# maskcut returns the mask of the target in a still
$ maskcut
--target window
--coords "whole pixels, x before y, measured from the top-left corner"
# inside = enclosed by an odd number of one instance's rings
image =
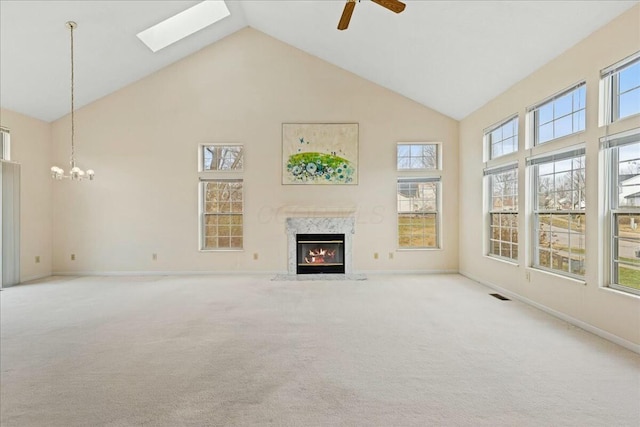
[[[414,249],[439,247],[439,199],[440,177],[430,177],[428,178],[399,178],[397,182],[398,242],[399,248],[409,248]]]
[[[5,160],[10,161],[10,134],[9,130],[4,128],[0,128],[0,160]]]
[[[532,166],[534,191],[533,196],[533,229],[532,238],[534,247],[533,256],[533,266],[571,276],[584,277],[585,241],[585,149],[581,148],[569,152],[528,159],[528,165]]]
[[[434,170],[439,169],[439,144],[435,143],[399,143],[397,146],[397,170]]]
[[[489,159],[493,159],[518,151],[518,116],[511,118],[492,127],[485,131],[485,142],[488,149]]]
[[[609,67],[601,72],[604,91],[604,98],[605,124],[610,123],[640,113],[640,52],[639,52]]]
[[[243,181],[239,179],[212,179],[210,180],[202,180],[200,184],[201,188],[201,249],[205,250],[226,249],[242,249],[243,245]]]
[[[529,108],[529,112],[532,116],[534,145],[538,145],[565,136],[585,130],[585,115],[586,87],[584,82],[583,82],[533,107]]]
[[[611,241],[610,245],[610,286],[617,289],[640,294],[640,132],[637,132],[604,141],[609,151],[610,171],[611,180],[609,201],[611,205],[610,230]]]
[[[518,260],[518,172],[517,163],[495,168],[484,171],[488,179],[489,211],[489,242],[488,255],[514,260]]]
[[[243,167],[243,145],[238,145],[209,144],[200,146],[200,160],[199,171],[242,171]]]

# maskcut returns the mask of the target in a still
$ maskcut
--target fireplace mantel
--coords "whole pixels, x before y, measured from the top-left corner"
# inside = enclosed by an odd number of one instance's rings
[[[345,269],[345,274],[352,274],[352,236],[355,232],[355,217],[297,217],[295,218],[286,218],[286,231],[288,239],[288,274],[292,275],[296,275],[296,259],[297,255],[296,238],[296,234],[320,234],[324,233],[333,234],[345,234],[345,251],[344,255]]]

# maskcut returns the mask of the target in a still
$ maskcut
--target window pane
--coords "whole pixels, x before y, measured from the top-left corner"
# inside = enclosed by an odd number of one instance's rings
[[[504,154],[503,151],[502,143],[497,143],[492,146],[492,156],[490,157],[494,158],[502,156]]]
[[[437,222],[438,200],[437,196],[438,182],[398,181],[397,185],[398,239],[399,247],[416,248],[437,247]]]
[[[233,246],[242,239],[230,239],[231,236],[242,237],[242,214],[243,208],[242,181],[210,180],[202,183],[203,198],[202,243],[202,249],[218,249],[241,248],[241,246]]]
[[[490,156],[492,159],[517,151],[518,147],[517,140],[518,140],[517,133],[517,128],[518,118],[516,117],[501,125],[487,134],[485,134],[485,138],[490,148]]]
[[[538,128],[538,142],[541,143],[546,142],[553,139],[554,137],[554,131],[553,122],[543,125]]]
[[[534,216],[537,221],[537,228],[534,233],[536,252],[539,258],[537,265],[543,267],[580,276],[584,274],[584,255],[585,251],[584,238],[584,213],[562,213],[562,211],[583,211],[586,207],[584,200],[584,156],[580,156],[535,166],[538,172],[536,175],[538,191],[536,195],[537,200],[534,204]],[[541,170],[548,173],[544,175],[540,175]]]
[[[573,121],[571,116],[566,116],[559,119],[554,122],[554,137],[557,138],[568,135],[574,132],[573,129]]]
[[[636,207],[640,206],[640,142],[619,147],[618,152],[619,162],[617,167],[618,177],[618,207]]]
[[[633,266],[629,265],[617,264],[616,267],[617,267],[616,276],[617,277],[616,284],[630,288],[640,290],[640,267]]]
[[[539,144],[577,132],[585,129],[585,117],[584,113],[586,92],[586,87],[584,84],[572,91],[561,96],[538,107],[534,110],[535,136],[535,144]]]
[[[397,169],[404,169],[421,170],[428,169],[437,169],[438,165],[438,153],[437,144],[397,144]]]
[[[398,229],[399,245],[403,247],[415,248],[436,247],[436,214],[398,214]]]
[[[614,255],[612,261],[614,272],[614,283],[618,285],[640,290],[640,213],[636,214],[615,214],[614,247]]]
[[[551,103],[547,103],[539,108],[537,111],[538,113],[538,125],[542,125],[549,122],[553,120],[553,104]]]
[[[491,142],[495,144],[496,143],[502,141],[503,137],[502,136],[502,127],[500,127],[491,132]]]
[[[619,118],[623,118],[640,112],[640,88],[621,94],[619,98]]]
[[[554,117],[556,119],[571,113],[573,108],[573,92],[563,96],[557,99],[554,103]]]
[[[208,146],[202,146],[202,155],[203,163],[202,167],[204,171],[215,170],[241,170],[243,165],[243,147],[239,145],[210,145]]]
[[[637,87],[640,87],[640,61],[638,61],[633,64],[625,68],[619,72],[619,92],[622,93],[630,90]]]
[[[399,144],[397,147],[397,156],[400,157],[410,157],[411,146],[409,145]]]
[[[517,224],[518,220],[517,205],[517,170],[502,172],[489,175],[491,191],[492,208],[489,214],[490,222],[490,231],[489,254],[507,258],[514,259],[517,253],[514,249],[514,243],[517,243]]]
[[[616,223],[617,227],[615,235],[618,239],[617,253],[620,261],[631,263],[640,263],[640,254],[636,251],[640,250],[640,214],[616,214]]]

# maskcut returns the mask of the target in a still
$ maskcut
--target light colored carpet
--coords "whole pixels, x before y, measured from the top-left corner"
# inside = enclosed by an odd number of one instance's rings
[[[53,278],[4,290],[1,294],[1,426],[502,426],[640,426],[640,356],[517,301],[501,301],[490,296],[491,290],[458,275],[433,275],[369,276],[367,281],[272,281],[272,276],[223,276],[104,278]]]

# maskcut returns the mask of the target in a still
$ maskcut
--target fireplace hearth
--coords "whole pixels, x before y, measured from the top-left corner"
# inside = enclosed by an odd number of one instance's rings
[[[297,254],[296,259],[297,265],[296,270],[296,274],[345,274],[344,242],[345,238],[344,234],[330,234],[322,233],[320,234],[296,234],[296,240]]]

